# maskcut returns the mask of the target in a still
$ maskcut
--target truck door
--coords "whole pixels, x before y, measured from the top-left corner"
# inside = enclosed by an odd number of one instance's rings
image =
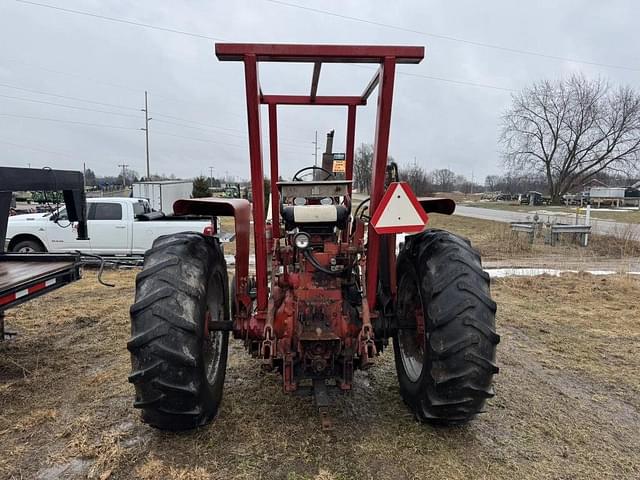
[[[66,212],[66,208],[61,208],[56,217],[54,217],[55,213],[48,217],[48,221],[46,227],[46,236],[48,241],[49,251],[53,253],[60,252],[72,252],[78,250],[88,252],[90,248],[90,244],[89,240],[77,240],[77,222],[69,222],[68,217]],[[58,218],[55,222],[53,218]],[[88,235],[91,236],[91,231]]]
[[[91,249],[93,253],[105,255],[127,255],[129,252],[129,221],[121,203],[111,202],[93,202],[89,204],[88,217],[88,225]]]

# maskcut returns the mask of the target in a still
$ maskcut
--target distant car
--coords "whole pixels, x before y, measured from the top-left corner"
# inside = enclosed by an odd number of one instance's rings
[[[539,192],[534,191],[530,191],[520,196],[520,205],[527,205],[540,206],[544,204],[545,202],[543,195]]]

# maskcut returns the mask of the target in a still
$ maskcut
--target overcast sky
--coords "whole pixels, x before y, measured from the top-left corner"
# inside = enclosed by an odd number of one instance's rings
[[[0,165],[81,169],[83,163],[101,175],[117,175],[119,164],[128,164],[142,175],[145,170],[143,92],[149,90],[151,171],[188,178],[207,173],[213,165],[215,176],[230,175],[249,177],[243,74],[241,63],[218,62],[213,52],[214,38],[236,42],[425,45],[427,55],[421,64],[399,66],[395,85],[390,152],[401,165],[416,161],[426,169],[448,168],[482,182],[485,175],[500,172],[498,137],[500,115],[510,103],[511,92],[542,78],[558,78],[576,72],[640,88],[639,1],[620,1],[425,1],[353,0],[331,1],[284,0],[289,3],[424,33],[415,33],[262,0],[213,1],[35,0],[39,3],[202,35],[191,36],[106,20],[9,0],[0,0]],[[313,162],[313,140],[316,129],[322,148],[327,130],[336,129],[335,151],[344,151],[346,107],[279,107],[281,167],[285,176]],[[307,93],[310,83],[311,65],[262,64],[261,74],[264,93]],[[372,73],[371,67],[324,65],[318,94],[360,94]],[[373,142],[375,100],[358,110],[356,143]],[[472,42],[627,68],[616,68],[519,53],[476,45]],[[266,110],[262,111],[264,131],[267,126]],[[414,77],[410,73],[442,79]]]

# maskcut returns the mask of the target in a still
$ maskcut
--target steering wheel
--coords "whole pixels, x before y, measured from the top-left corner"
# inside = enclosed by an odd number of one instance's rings
[[[306,181],[299,177],[299,175],[303,172],[310,170],[312,171],[319,170],[327,174],[325,178],[322,179],[322,181],[325,181],[332,177],[335,177],[335,174],[323,168],[316,166],[309,166],[311,167],[306,167],[301,169],[297,172],[294,175],[292,179],[293,181],[297,181],[301,182]]]

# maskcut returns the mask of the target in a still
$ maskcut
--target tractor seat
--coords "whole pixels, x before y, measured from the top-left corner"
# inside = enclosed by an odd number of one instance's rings
[[[282,209],[282,217],[285,223],[287,229],[292,229],[297,226],[305,225],[330,226],[336,226],[341,229],[345,228],[348,220],[349,212],[346,206],[342,205],[302,205],[300,206],[284,206]]]

